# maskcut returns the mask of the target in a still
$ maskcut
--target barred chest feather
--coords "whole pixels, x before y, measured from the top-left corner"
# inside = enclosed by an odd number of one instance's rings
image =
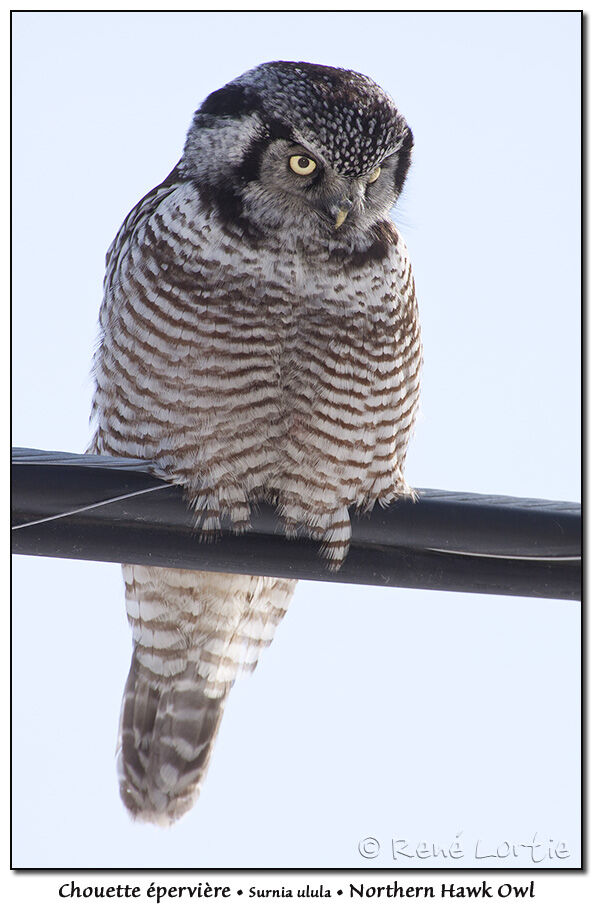
[[[154,190],[132,211],[108,254],[108,271],[100,321],[104,339],[95,359],[97,429],[94,446],[99,452],[153,458],[167,478],[183,484],[204,530],[217,529],[222,514],[228,514],[238,530],[249,525],[249,502],[263,498],[275,502],[290,534],[302,526],[314,537],[322,539],[328,557],[341,561],[350,539],[349,504],[368,505],[408,493],[401,471],[417,405],[421,352],[414,284],[405,245],[391,222],[382,224],[370,251],[309,247],[306,238],[246,240],[239,228],[224,226],[214,212],[206,210],[194,185],[186,183]]]

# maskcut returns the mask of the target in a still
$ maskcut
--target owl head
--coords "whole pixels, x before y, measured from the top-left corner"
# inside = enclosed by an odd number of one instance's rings
[[[366,240],[384,220],[400,194],[409,166],[413,139],[411,130],[389,96],[368,77],[352,71],[308,63],[276,62],[261,64],[209,95],[194,116],[179,167],[186,178],[195,181],[205,204],[215,209],[222,219],[256,232],[282,231],[283,237],[312,237],[336,243]]]

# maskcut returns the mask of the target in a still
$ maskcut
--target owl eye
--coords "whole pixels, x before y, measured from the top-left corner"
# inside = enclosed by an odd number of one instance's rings
[[[311,158],[303,155],[292,155],[289,160],[289,166],[293,172],[301,176],[306,176],[311,174],[316,169],[317,165],[315,161]]]
[[[373,183],[377,180],[380,175],[381,171],[381,167],[378,166],[369,176],[368,180],[368,184],[372,184]]]

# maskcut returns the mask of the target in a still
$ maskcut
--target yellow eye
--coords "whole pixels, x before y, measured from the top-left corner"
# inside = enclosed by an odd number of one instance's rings
[[[381,171],[381,167],[377,167],[370,175],[368,179],[368,184],[372,184],[373,183],[377,180],[380,175]]]
[[[316,169],[317,165],[315,161],[311,158],[303,155],[294,155],[290,157],[289,162],[290,167],[293,172],[301,176],[306,176],[311,174]]]

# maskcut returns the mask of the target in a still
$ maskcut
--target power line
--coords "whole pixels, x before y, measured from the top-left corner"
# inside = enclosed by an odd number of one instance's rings
[[[237,537],[225,525],[217,542],[201,542],[195,528],[195,516],[186,506],[180,488],[155,478],[149,461],[13,448],[13,553],[134,563],[366,584],[570,599],[581,598],[581,513],[580,504],[422,489],[417,502],[403,500],[385,509],[376,506],[369,515],[352,515],[353,537],[348,557],[338,573],[329,571],[318,553],[318,545],[304,537],[287,541],[272,507],[259,504],[252,515],[252,530]]]

